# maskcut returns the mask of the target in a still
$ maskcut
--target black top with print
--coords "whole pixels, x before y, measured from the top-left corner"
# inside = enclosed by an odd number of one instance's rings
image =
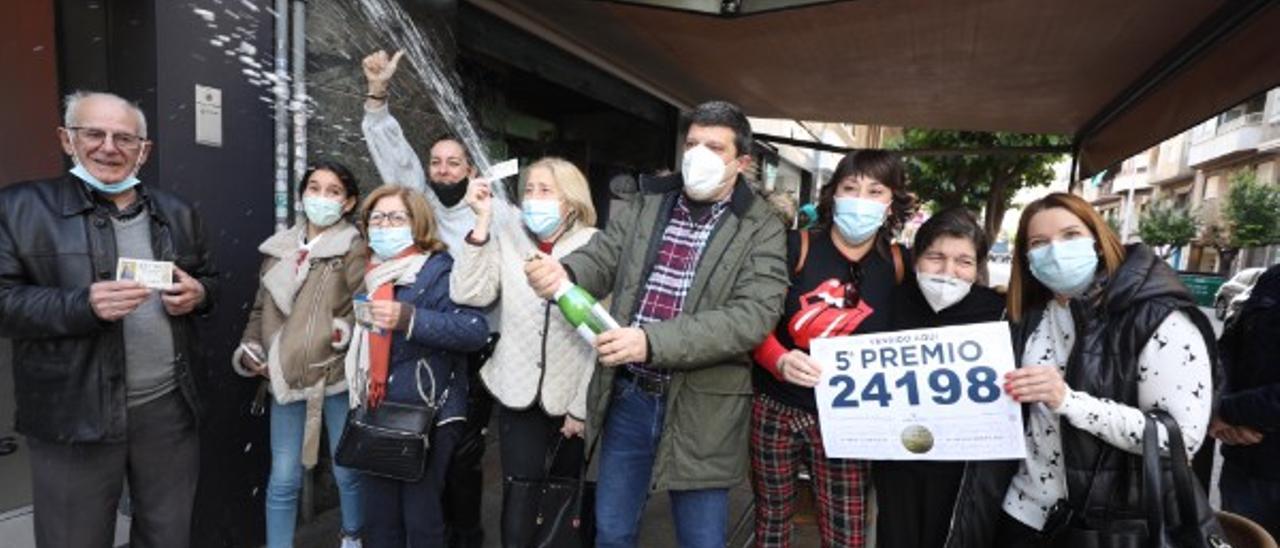
[[[895,288],[895,274],[891,254],[874,248],[860,261],[861,279],[858,291],[863,311],[869,308],[869,314],[860,316],[858,307],[846,299],[846,286],[851,280],[851,262],[837,248],[829,231],[810,231],[807,257],[799,274],[793,273],[800,254],[800,235],[794,231],[788,234],[788,268],[792,271],[791,282],[784,305],[784,313],[773,333],[785,348],[808,350],[808,339],[880,332],[893,329],[892,305]],[[756,390],[786,405],[816,413],[814,390],[778,380],[769,371],[757,366],[753,370],[753,379]],[[903,269],[909,269],[911,264],[909,254],[902,248]],[[798,338],[792,336],[793,326],[797,327]]]

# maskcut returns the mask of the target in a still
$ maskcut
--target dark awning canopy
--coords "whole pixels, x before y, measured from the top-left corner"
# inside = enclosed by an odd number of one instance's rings
[[[675,9],[671,0],[470,0],[475,4],[567,48],[682,107],[715,97],[739,103],[750,116],[929,128],[1064,134],[1075,137],[1085,177],[1280,83],[1280,12],[1276,1],[1138,0],[850,0],[726,17]],[[636,5],[648,1],[668,8]]]

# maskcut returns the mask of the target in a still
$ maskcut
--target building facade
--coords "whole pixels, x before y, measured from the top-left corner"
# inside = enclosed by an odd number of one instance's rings
[[[1280,185],[1280,87],[1252,98],[1122,162],[1116,170],[1094,180],[1081,181],[1081,192],[1127,241],[1138,241],[1137,228],[1145,213],[1154,205],[1169,206],[1191,212],[1197,218],[1200,228],[1199,238],[1173,253],[1169,260],[1175,268],[1188,271],[1232,273],[1239,269],[1280,263],[1280,245],[1243,249],[1228,265],[1208,239],[1210,227],[1223,225],[1222,209],[1231,187],[1233,177],[1242,172],[1252,172],[1263,184]]]

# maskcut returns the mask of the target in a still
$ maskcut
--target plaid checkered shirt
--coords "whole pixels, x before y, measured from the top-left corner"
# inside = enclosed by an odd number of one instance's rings
[[[630,325],[635,327],[671,319],[680,314],[686,297],[695,277],[698,261],[709,240],[713,230],[728,208],[728,200],[717,202],[707,207],[691,207],[685,196],[681,193],[674,204],[670,220],[664,230],[656,259],[645,285],[639,308]],[[671,373],[639,363],[632,363],[625,365],[633,374],[665,381],[669,379]]]

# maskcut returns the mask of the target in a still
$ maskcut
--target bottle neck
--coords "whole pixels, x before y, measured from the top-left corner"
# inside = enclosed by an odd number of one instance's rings
[[[553,299],[558,301],[576,286],[567,279],[561,281],[553,294]]]

